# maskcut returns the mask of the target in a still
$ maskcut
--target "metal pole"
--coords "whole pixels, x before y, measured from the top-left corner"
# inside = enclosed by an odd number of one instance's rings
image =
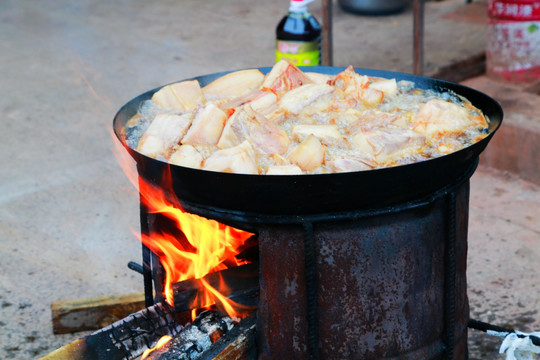
[[[413,73],[416,75],[424,75],[424,50],[423,46],[424,38],[424,0],[414,0],[413,5],[413,37],[414,41],[413,46]]]
[[[322,65],[327,66],[333,66],[333,57],[332,34],[332,0],[322,0],[323,17],[322,34]]]
[[[141,242],[142,248],[142,269],[143,279],[145,298],[145,305],[147,308],[154,305],[153,291],[151,258],[152,254],[151,250]],[[140,193],[140,214],[141,234],[149,236],[148,210],[142,199],[142,195]],[[139,176],[139,184],[143,181]]]

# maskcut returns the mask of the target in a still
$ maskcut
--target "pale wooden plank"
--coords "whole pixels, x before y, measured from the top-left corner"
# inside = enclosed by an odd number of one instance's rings
[[[104,327],[144,308],[145,306],[143,293],[125,294],[64,301],[59,301],[51,303],[53,333],[57,334],[68,333],[89,330],[96,330]]]

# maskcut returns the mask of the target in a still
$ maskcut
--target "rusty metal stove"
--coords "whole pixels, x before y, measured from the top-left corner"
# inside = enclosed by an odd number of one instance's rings
[[[260,267],[259,277],[260,295],[257,316],[257,337],[260,358],[358,358],[463,359],[467,353],[467,325],[469,313],[466,289],[466,268],[469,179],[477,165],[475,161],[457,181],[427,196],[400,204],[367,210],[305,215],[273,215],[223,210],[182,203],[185,210],[257,233]],[[159,279],[162,271],[154,256],[152,260],[154,278]]]
[[[369,76],[391,77],[413,81],[421,87],[451,90],[466,97],[492,119],[488,137],[468,148],[446,156],[415,164],[367,172],[329,175],[267,176],[214,173],[168,165],[127,148],[136,161],[140,177],[147,182],[159,185],[163,171],[169,169],[173,182],[172,191],[184,210],[257,234],[260,294],[257,315],[257,344],[260,358],[294,358],[461,359],[467,357],[467,326],[469,315],[466,287],[466,269],[469,180],[477,165],[478,157],[502,121],[502,111],[495,101],[483,94],[459,85],[410,75],[360,69]],[[161,293],[162,269],[156,257],[143,247],[143,268],[148,305],[152,305],[152,278],[157,295]],[[150,98],[157,88],[132,100],[115,116],[115,131],[123,143],[124,125],[136,111],[141,101]],[[148,234],[158,220],[141,205],[141,231]],[[222,73],[197,78],[203,85],[222,75]],[[343,69],[321,67],[317,71],[335,74]]]

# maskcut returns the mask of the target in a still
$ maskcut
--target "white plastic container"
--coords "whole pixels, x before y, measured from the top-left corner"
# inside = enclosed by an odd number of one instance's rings
[[[487,76],[500,80],[530,83],[540,80],[540,0],[490,0],[488,4],[487,49],[487,59],[486,64]]]

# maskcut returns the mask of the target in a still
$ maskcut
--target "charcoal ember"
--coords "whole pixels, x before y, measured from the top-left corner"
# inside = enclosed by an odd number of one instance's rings
[[[219,333],[224,334],[228,332],[236,325],[237,321],[229,317],[220,315],[214,311],[205,311],[198,315],[196,319],[191,324],[187,324],[182,331],[177,334],[170,342],[160,349],[156,350],[146,358],[150,360],[194,360],[199,358],[201,354],[210,348],[215,341],[213,338],[215,333]]]
[[[209,335],[210,337],[211,342],[214,343],[222,337],[223,337],[224,333],[224,332],[219,329],[217,329]]]
[[[258,351],[255,340],[256,318],[255,313],[252,313],[237,324],[226,334],[225,334],[213,344],[210,348],[200,355],[200,360],[221,359],[237,359],[254,360],[258,359]]]
[[[201,313],[193,323],[193,325],[198,327],[201,331],[205,333],[210,334],[218,330],[222,331],[225,333],[235,325],[235,321],[229,317],[224,317],[220,316],[218,312],[214,311],[206,311]]]

